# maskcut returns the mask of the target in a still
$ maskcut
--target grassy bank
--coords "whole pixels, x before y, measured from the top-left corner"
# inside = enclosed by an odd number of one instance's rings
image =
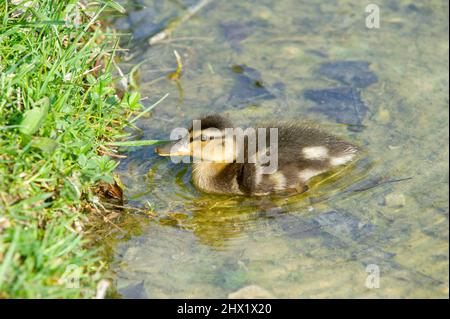
[[[112,65],[116,36],[99,27],[97,20],[100,13],[107,8],[118,9],[116,4],[107,1],[92,3],[87,6],[77,1],[50,0],[34,1],[0,1],[0,294],[0,298],[59,298],[92,297],[104,267],[94,251],[86,248],[88,242],[85,232],[89,217],[96,208],[96,197],[92,190],[94,185],[100,181],[113,182],[111,174],[117,163],[109,156],[113,151],[106,146],[107,142],[119,137],[126,122],[125,118],[129,111],[140,107],[137,95],[117,97],[113,86]]]

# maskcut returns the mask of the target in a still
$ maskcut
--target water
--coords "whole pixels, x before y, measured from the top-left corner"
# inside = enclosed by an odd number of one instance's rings
[[[359,1],[337,1],[327,2],[287,0],[279,1],[214,1],[193,18],[176,29],[169,40],[151,48],[145,44],[146,38],[169,19],[183,14],[185,7],[195,1],[160,1],[141,0],[124,2],[130,16],[115,21],[116,27],[133,33],[138,40],[126,44],[133,58],[120,64],[123,70],[128,71],[139,63],[139,82],[145,105],[150,105],[167,92],[171,95],[150,114],[137,123],[143,139],[167,138],[172,128],[182,126],[205,113],[226,113],[239,125],[255,124],[259,121],[308,118],[318,122],[330,131],[364,147],[367,154],[353,167],[314,180],[310,192],[290,197],[250,198],[214,196],[198,192],[190,182],[190,165],[172,163],[166,158],[158,158],[151,147],[128,148],[117,172],[125,185],[126,205],[143,210],[127,214],[122,226],[130,233],[113,232],[108,239],[111,249],[111,267],[117,292],[124,297],[159,298],[222,298],[249,285],[257,285],[268,295],[280,298],[381,297],[385,298],[448,297],[449,235],[448,157],[449,153],[448,4],[443,2],[416,4],[406,1],[380,1],[381,24],[379,29],[366,29],[364,5]],[[177,68],[173,51],[180,52],[185,72],[178,82],[166,77]],[[378,289],[372,278],[380,273]]]

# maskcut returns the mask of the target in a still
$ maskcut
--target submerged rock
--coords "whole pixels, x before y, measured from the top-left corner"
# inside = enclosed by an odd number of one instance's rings
[[[250,285],[245,287],[244,287],[235,292],[229,294],[228,297],[230,299],[271,299],[275,298],[270,292],[263,288],[257,285]]]
[[[127,16],[119,18],[115,21],[115,27],[120,30],[128,31],[132,33],[134,41],[140,41],[145,39],[164,29],[164,28],[170,21],[174,19],[174,16],[167,17],[162,20],[158,19],[159,13],[160,12],[153,7],[151,8],[142,8],[138,10],[128,12]]]
[[[378,81],[378,79],[375,73],[369,69],[369,63],[365,61],[338,61],[334,62],[329,62],[322,64],[318,70],[319,74],[328,78],[339,81],[343,84],[353,87],[361,88],[365,88],[374,83]]]
[[[248,37],[252,33],[248,25],[238,21],[227,21],[220,23],[220,27],[224,33],[225,39],[229,42],[231,47],[235,50],[239,51],[241,48],[240,42]]]
[[[313,89],[305,90],[303,93],[304,97],[309,100],[315,102],[315,105],[308,110],[314,112],[321,113],[325,115],[329,118],[339,123],[350,125],[348,129],[356,131],[361,131],[362,127],[362,122],[367,113],[368,109],[362,100],[359,90],[351,87],[343,87],[339,88]]]
[[[298,239],[302,239],[314,237],[319,237],[324,234],[321,229],[321,225],[313,220],[300,217],[292,215],[287,214],[278,217],[275,221],[278,227],[282,230],[284,234],[292,238]]]
[[[449,241],[448,222],[449,221],[442,220],[442,221],[427,227],[421,231],[424,233],[424,234],[433,238],[448,242]]]
[[[253,19],[245,22],[241,20],[224,21],[219,24],[220,28],[223,33],[225,39],[229,44],[232,49],[238,52],[242,50],[241,42],[250,36],[253,35],[261,30],[264,30],[270,27],[269,23],[263,19]]]
[[[405,196],[401,193],[390,193],[385,197],[385,201],[384,202],[387,207],[394,208],[400,208],[406,205],[406,200]]]
[[[357,241],[362,237],[369,235],[374,232],[375,226],[372,224],[362,222],[356,217],[349,213],[337,210],[332,211],[320,214],[313,219],[323,228],[324,232],[325,231],[336,237],[340,238],[351,239]]]
[[[257,70],[245,65],[233,65],[231,68],[235,79],[235,83],[231,91],[226,104],[236,107],[246,107],[249,103],[253,103],[262,100],[272,99],[276,97],[270,92],[266,88],[260,74]]]
[[[148,297],[145,288],[144,281],[141,281],[140,283],[133,285],[128,286],[124,288],[118,290],[119,294],[121,294],[124,299],[147,299]]]
[[[315,105],[308,110],[310,111],[320,113],[325,115],[336,122],[349,125],[348,129],[354,131],[361,131],[363,127],[362,123],[367,113],[368,109],[361,98],[360,89],[365,88],[378,81],[376,74],[369,69],[369,63],[365,61],[338,61],[334,62],[328,62],[321,65],[317,72],[320,75],[337,81],[345,85],[343,87],[319,89],[311,89],[303,91],[303,96],[307,99],[315,102]]]

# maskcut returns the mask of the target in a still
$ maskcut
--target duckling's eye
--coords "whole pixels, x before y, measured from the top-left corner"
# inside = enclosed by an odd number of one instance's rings
[[[201,138],[201,141],[207,141],[208,140],[208,136],[203,134],[202,134],[200,138]]]

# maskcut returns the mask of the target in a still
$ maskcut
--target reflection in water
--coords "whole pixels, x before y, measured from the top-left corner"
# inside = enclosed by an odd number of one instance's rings
[[[154,196],[150,203],[157,203],[167,206],[158,208],[159,217],[156,221],[159,225],[168,226],[190,231],[197,236],[200,242],[220,250],[227,247],[231,239],[241,237],[255,231],[268,231],[271,226],[275,225],[274,220],[287,220],[284,216],[294,211],[303,214],[313,210],[313,205],[317,206],[331,200],[338,195],[341,199],[352,194],[383,185],[383,178],[368,178],[371,164],[367,159],[363,159],[353,165],[347,166],[317,177],[311,181],[309,190],[305,193],[292,195],[277,195],[262,197],[224,196],[201,193],[194,189],[191,183],[191,171],[188,164],[170,165],[167,158],[155,161],[150,169],[144,164],[148,161],[143,160],[142,175],[146,174],[148,185],[160,185],[160,181],[167,177],[171,184],[171,193],[159,192],[152,190],[139,191],[128,198],[132,200]],[[161,197],[164,193],[169,197]],[[294,231],[302,233],[301,229]],[[138,205],[139,201],[132,205]],[[265,229],[253,229],[256,227]],[[178,200],[174,201],[175,196]]]
[[[166,93],[171,94],[150,116],[139,121],[143,139],[167,138],[172,128],[182,126],[205,113],[226,113],[240,126],[267,120],[311,118],[320,122],[330,131],[362,145],[369,153],[353,166],[315,178],[308,193],[286,197],[253,198],[214,196],[198,192],[192,185],[190,165],[172,163],[166,158],[158,158],[151,148],[133,148],[117,169],[123,182],[128,206],[151,209],[156,216],[130,215],[140,232],[115,244],[113,266],[118,292],[125,297],[163,298],[168,297],[223,297],[248,285],[258,285],[279,298],[328,297],[448,297],[448,74],[448,27],[447,4],[411,4],[407,1],[381,3],[381,28],[377,30],[364,28],[364,7],[354,1],[327,2],[286,0],[280,1],[214,1],[197,16],[176,30],[168,41],[149,48],[143,39],[149,36],[149,25],[157,29],[168,19],[182,15],[183,6],[178,5],[179,1],[139,0],[129,2],[131,14],[116,21],[117,27],[131,31],[139,41],[130,45],[134,58],[121,64],[126,71],[140,62],[141,92],[149,105]],[[380,289],[369,289],[366,285],[368,272],[374,264],[381,271]],[[166,76],[176,69],[173,49],[180,53],[185,70],[180,80],[172,81]],[[182,3],[189,6],[196,1],[186,1]],[[132,3],[151,5],[136,7]]]

